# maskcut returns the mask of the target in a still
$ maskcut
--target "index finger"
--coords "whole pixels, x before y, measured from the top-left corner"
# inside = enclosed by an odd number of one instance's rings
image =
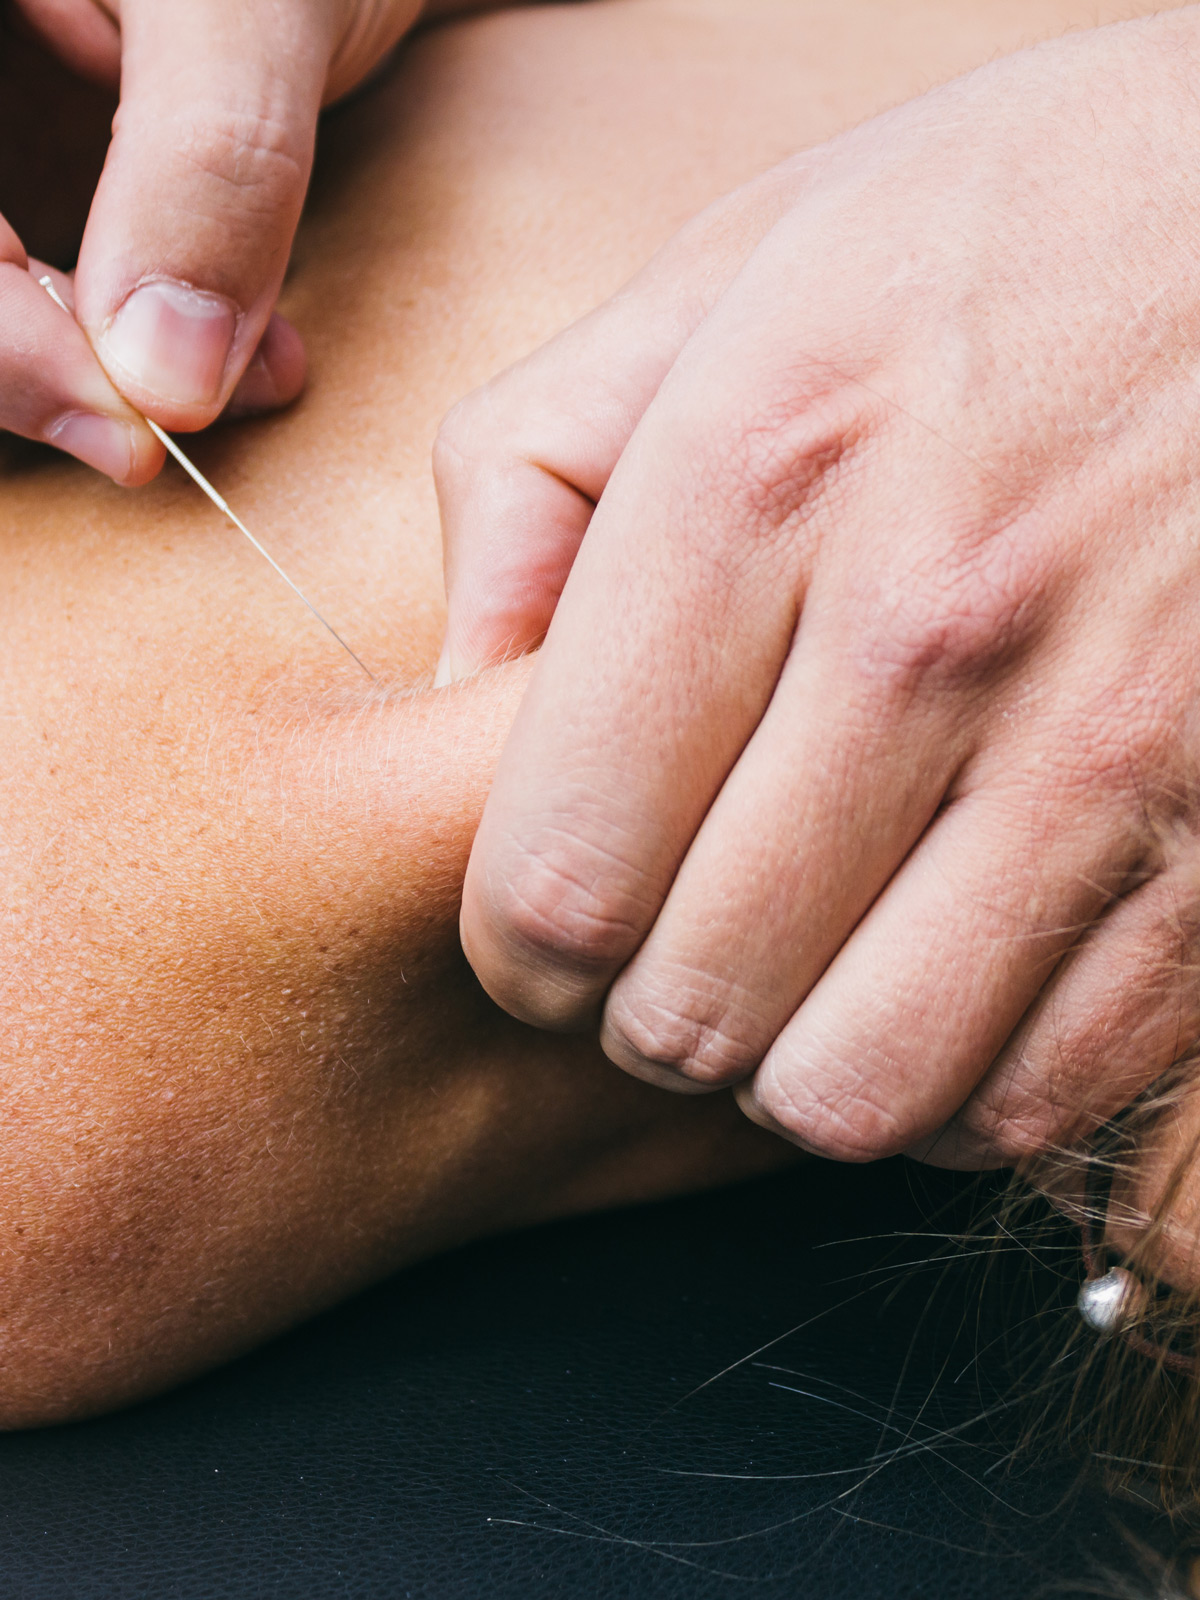
[[[780,444],[752,397],[763,389],[726,355],[755,342],[735,310],[686,348],[634,434],[592,519],[501,761],[471,857],[461,913],[464,948],[486,990],[512,1014],[543,1026],[573,1027],[589,1021],[607,987],[652,926],[692,838],[767,707],[792,641],[804,585],[808,538],[799,509],[816,496],[845,417],[833,408],[799,406],[786,443],[794,465],[778,495],[762,493],[770,456]]]

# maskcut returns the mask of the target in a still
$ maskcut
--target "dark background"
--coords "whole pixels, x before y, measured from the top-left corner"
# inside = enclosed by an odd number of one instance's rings
[[[1161,1573],[1129,1588],[1130,1576],[1156,1563],[1135,1553],[1130,1535],[1170,1556],[1178,1542],[1136,1500],[1108,1501],[1088,1480],[1085,1448],[1066,1439],[1013,1453],[1030,1424],[1060,1412],[1073,1354],[1077,1243],[1064,1225],[1017,1223],[1005,1255],[952,1236],[975,1218],[996,1237],[999,1180],[964,1180],[897,1161],[866,1169],[813,1166],[720,1193],[561,1224],[473,1246],[403,1274],[237,1364],[159,1401],[99,1422],[0,1439],[0,1592],[6,1600],[327,1597],[690,1600],[927,1596],[979,1600],[1071,1593],[1158,1596]]]

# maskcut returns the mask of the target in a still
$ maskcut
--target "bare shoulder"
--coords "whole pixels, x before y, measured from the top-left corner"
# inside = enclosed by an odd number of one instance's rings
[[[335,114],[286,295],[313,355],[310,393],[287,415],[197,440],[198,462],[376,674],[368,682],[180,474],[128,496],[68,464],[24,456],[0,481],[0,773],[4,919],[0,939],[0,1036],[5,1040],[0,1145],[0,1422],[17,1425],[81,1414],[146,1393],[237,1351],[400,1263],[488,1228],[718,1179],[780,1160],[785,1152],[742,1122],[724,1096],[681,1102],[610,1070],[589,1041],[538,1037],[498,1017],[471,981],[456,944],[461,875],[496,753],[522,688],[519,665],[446,695],[428,689],[442,622],[440,545],[427,456],[440,416],[455,399],[612,291],[689,213],[777,158],[1026,37],[1035,6],[820,4],[815,0],[600,0],[489,17],[427,35],[378,89]]]

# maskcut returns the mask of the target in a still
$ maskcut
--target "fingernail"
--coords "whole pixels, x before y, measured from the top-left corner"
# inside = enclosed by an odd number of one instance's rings
[[[152,281],[135,290],[118,310],[100,340],[105,356],[137,385],[169,401],[183,405],[210,406],[218,400],[238,320],[237,307],[226,297],[193,289],[184,284],[166,279]]]
[[[461,683],[474,677],[484,669],[482,665],[465,662],[459,657],[457,660],[447,644],[442,650],[435,670],[434,687],[441,688]]]
[[[45,434],[46,440],[122,484],[129,476],[133,460],[134,440],[131,428],[122,422],[96,413],[73,412],[59,419]]]

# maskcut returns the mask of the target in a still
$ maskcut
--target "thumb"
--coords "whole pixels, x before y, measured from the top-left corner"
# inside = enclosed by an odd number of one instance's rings
[[[84,237],[75,282],[77,312],[101,362],[118,388],[133,404],[167,428],[196,429],[216,418],[263,338],[281,283],[309,178],[318,112],[332,47],[328,4],[276,4],[269,0],[194,0],[178,5],[155,0],[122,0],[122,95],[112,142]],[[280,401],[293,397],[303,377],[295,340],[282,342],[289,356],[273,380]]]
[[[444,421],[434,448],[434,469],[441,515],[448,614],[436,682],[442,685],[539,645],[547,629],[594,509],[625,447],[682,349],[782,210],[796,177],[781,167],[712,206],[681,231],[628,286],[614,298],[461,402]]]

